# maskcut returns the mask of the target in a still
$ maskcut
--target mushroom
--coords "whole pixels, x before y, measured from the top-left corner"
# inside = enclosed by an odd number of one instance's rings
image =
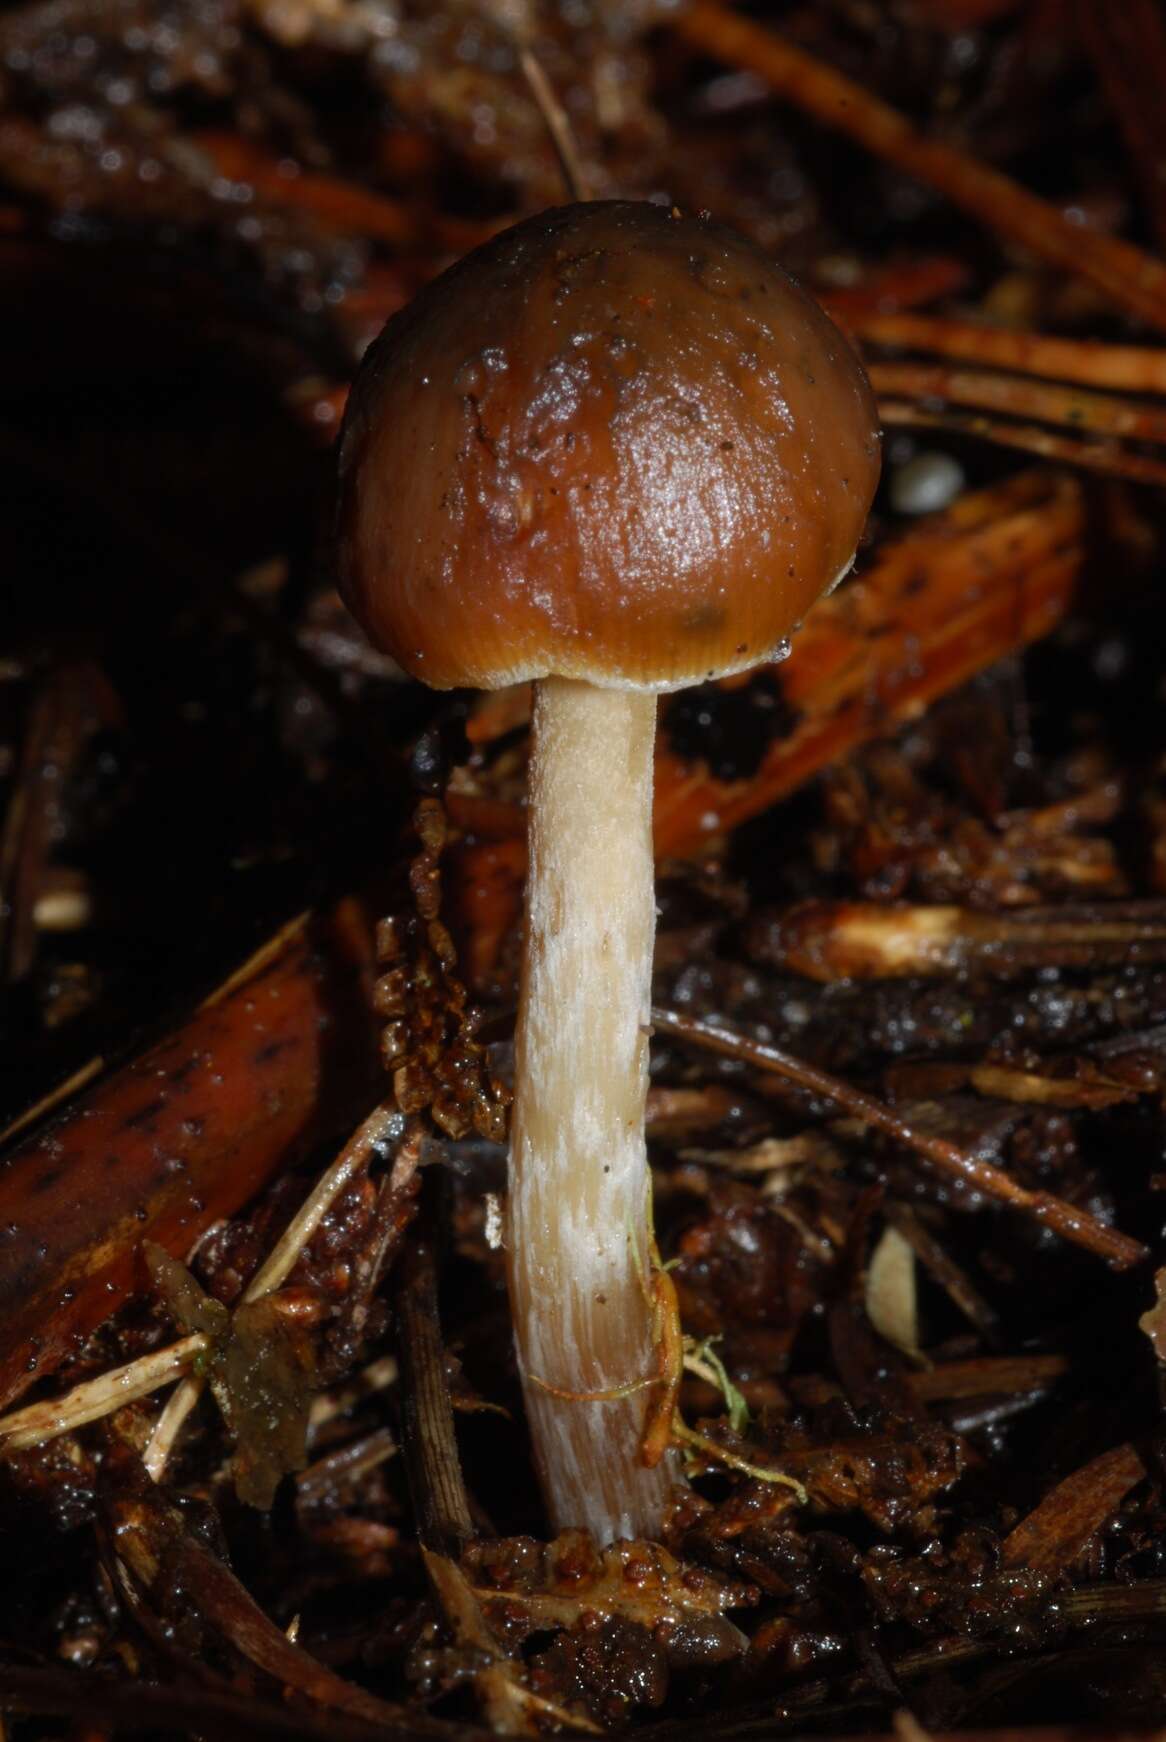
[[[367,354],[350,397],[341,443],[338,535],[342,593],[374,642],[429,685],[493,688],[534,679],[529,786],[529,854],[507,1219],[508,1268],[516,1344],[539,1475],[555,1527],[586,1526],[600,1539],[659,1533],[676,1469],[645,1451],[645,1424],[661,1393],[661,1312],[644,1132],[655,906],[651,811],[656,695],[779,657],[807,608],[849,569],[878,476],[879,445],[874,405],[859,359],[817,305],[753,245],[724,227],[649,204],[605,201],[558,208],[518,224],[461,260],[393,318]]]

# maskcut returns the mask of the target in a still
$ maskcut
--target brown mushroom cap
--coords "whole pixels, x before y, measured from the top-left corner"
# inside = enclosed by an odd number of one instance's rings
[[[340,563],[343,595],[374,641],[431,686],[493,687],[551,673],[608,686],[668,689],[741,668],[769,655],[850,563],[878,480],[879,442],[874,401],[857,355],[817,305],[751,243],[722,226],[637,202],[599,202],[558,208],[521,223],[461,260],[390,321],[365,358],[351,397],[341,443]]]

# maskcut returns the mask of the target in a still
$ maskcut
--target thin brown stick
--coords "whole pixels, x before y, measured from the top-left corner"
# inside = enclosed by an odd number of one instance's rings
[[[904,350],[923,351],[960,360],[1108,390],[1166,394],[1166,349],[1109,344],[1094,340],[1067,339],[1026,331],[1013,331],[968,321],[906,313],[874,313],[846,317],[850,331],[867,343]]]
[[[439,1554],[456,1558],[474,1531],[460,1467],[438,1313],[436,1260],[430,1240],[424,1232],[409,1243],[400,1267],[395,1295],[401,1381],[402,1444],[417,1516],[418,1537],[425,1546]]]
[[[304,214],[323,229],[346,237],[361,236],[403,250],[422,249],[428,244],[460,255],[485,241],[507,221],[467,219],[441,213],[419,200],[407,203],[355,182],[301,168],[291,175],[282,157],[240,133],[213,129],[193,134],[190,145],[213,166],[213,174],[249,186],[268,206]]]
[[[932,412],[906,401],[880,400],[880,414],[884,424],[931,428],[979,437],[996,445],[1038,455],[1042,458],[1140,482],[1166,486],[1166,463],[1126,450],[1111,442],[1079,442],[1053,433],[1039,426],[1016,424],[978,414],[954,412]]]
[[[746,1062],[764,1071],[779,1076],[824,1099],[926,1158],[940,1171],[980,1193],[1029,1214],[1065,1238],[1104,1258],[1113,1268],[1123,1269],[1145,1260],[1148,1250],[1139,1242],[1105,1225],[1093,1216],[1051,1193],[1027,1190],[1007,1174],[944,1139],[917,1131],[883,1101],[773,1046],[672,1011],[653,1006],[651,1020],[654,1028],[719,1054]]]
[[[912,1393],[922,1402],[964,1401],[993,1395],[1008,1396],[1045,1391],[1071,1370],[1067,1357],[1055,1354],[979,1357],[971,1360],[946,1362],[909,1375],[907,1382]]]
[[[323,1500],[341,1484],[351,1484],[396,1455],[398,1447],[390,1429],[379,1428],[337,1449],[315,1461],[296,1478],[297,1501],[313,1504]]]
[[[843,132],[876,155],[931,186],[996,232],[1063,270],[1089,281],[1122,308],[1160,329],[1166,329],[1166,265],[1126,241],[1075,226],[1051,206],[1004,175],[940,141],[924,137],[905,116],[851,80],[770,31],[707,0],[696,0],[677,17],[674,28],[692,46],[718,59],[754,71],[776,92],[822,122]]]
[[[577,202],[587,201],[591,196],[570,122],[539,60],[531,48],[524,44],[518,50],[519,66],[549,134],[570,199]]]
[[[873,362],[868,365],[868,375],[877,393],[947,402],[1065,426],[1078,432],[1166,444],[1166,407],[1014,375],[953,368],[936,362]]]

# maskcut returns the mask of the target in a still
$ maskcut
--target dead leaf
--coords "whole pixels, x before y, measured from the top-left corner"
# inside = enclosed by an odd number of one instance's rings
[[[148,1242],[143,1250],[152,1281],[179,1325],[188,1332],[199,1332],[211,1338],[212,1347],[205,1361],[206,1376],[235,1441],[233,1475],[239,1499],[259,1509],[269,1509],[282,1476],[306,1469],[309,1415],[317,1378],[312,1344],[305,1328],[284,1316],[271,1295],[240,1305],[233,1314],[206,1293],[188,1269],[155,1244]]]
[[[1155,1304],[1138,1319],[1139,1328],[1149,1337],[1159,1361],[1166,1361],[1166,1267],[1155,1272],[1154,1280],[1156,1295]]]
[[[867,1316],[877,1332],[912,1360],[922,1364],[926,1361],[919,1346],[915,1253],[898,1228],[888,1225],[884,1230],[873,1253],[867,1270],[865,1300]]]

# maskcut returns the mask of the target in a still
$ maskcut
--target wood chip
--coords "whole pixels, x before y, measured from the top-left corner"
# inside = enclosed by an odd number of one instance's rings
[[[1059,1483],[1011,1533],[1003,1544],[1003,1567],[1022,1568],[1052,1576],[1063,1573],[1070,1567],[1124,1499],[1147,1474],[1142,1458],[1131,1444],[1123,1444],[1098,1457]]]

